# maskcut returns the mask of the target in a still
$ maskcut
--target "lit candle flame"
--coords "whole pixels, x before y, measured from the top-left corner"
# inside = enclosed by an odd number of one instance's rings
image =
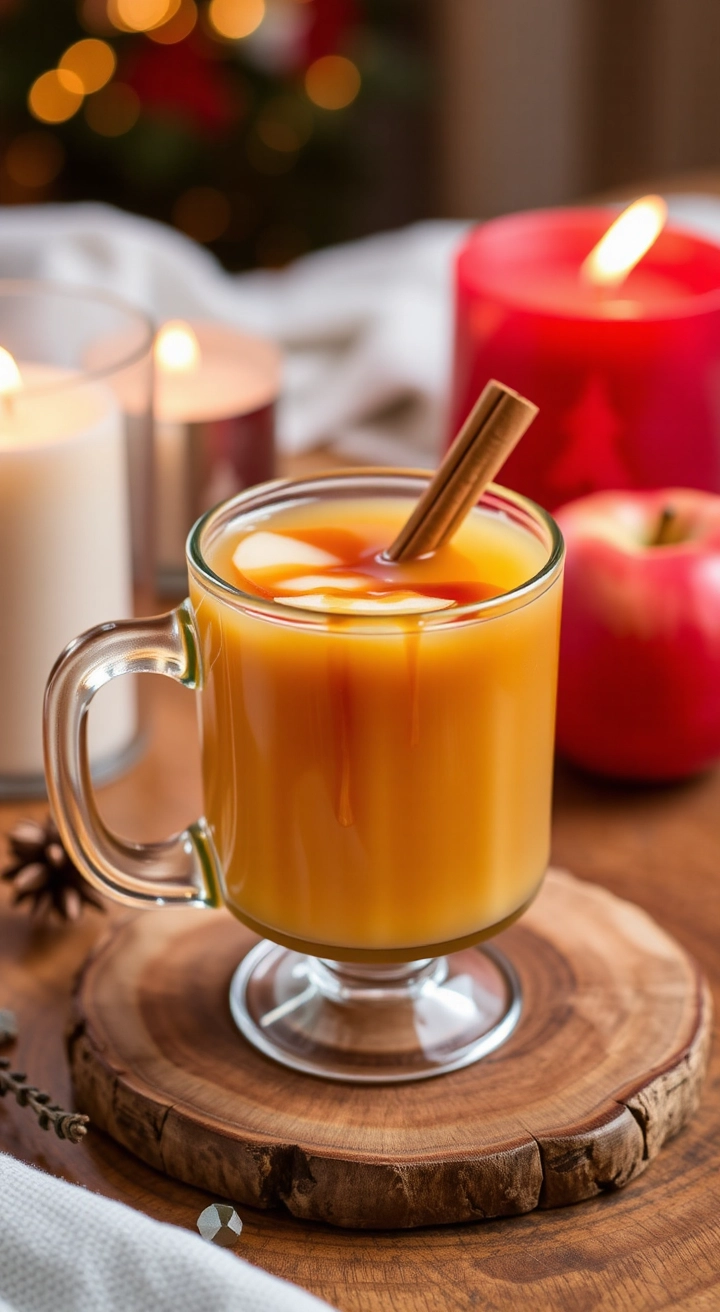
[[[13,408],[13,396],[22,386],[22,376],[14,358],[11,353],[4,348],[0,347],[0,402],[5,413],[11,413]]]
[[[0,393],[7,395],[19,389],[22,385],[22,379],[20,371],[12,354],[4,348],[0,347]]]
[[[179,373],[193,370],[199,364],[201,353],[197,337],[190,325],[182,320],[174,320],[166,323],[157,335],[155,343],[155,359],[160,368],[167,372]]]
[[[637,200],[621,213],[608,229],[581,266],[581,276],[587,281],[598,287],[618,287],[656,241],[665,224],[667,217],[667,204],[660,196],[650,195]]]

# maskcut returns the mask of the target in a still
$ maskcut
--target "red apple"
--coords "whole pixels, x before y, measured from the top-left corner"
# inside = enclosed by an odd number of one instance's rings
[[[567,547],[560,665],[557,740],[559,750],[571,760],[591,770],[623,779],[672,780],[697,772],[720,756],[720,496],[687,488],[661,491],[600,492],[567,504],[556,513]]]

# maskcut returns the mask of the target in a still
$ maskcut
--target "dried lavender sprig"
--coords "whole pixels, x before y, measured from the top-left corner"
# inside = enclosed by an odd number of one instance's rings
[[[10,1062],[4,1058],[0,1058],[0,1098],[11,1092],[20,1107],[29,1106],[37,1117],[40,1128],[44,1130],[54,1129],[57,1137],[77,1144],[85,1135],[89,1118],[84,1115],[65,1111],[59,1105],[51,1104],[51,1096],[28,1084],[24,1073],[10,1071]]]

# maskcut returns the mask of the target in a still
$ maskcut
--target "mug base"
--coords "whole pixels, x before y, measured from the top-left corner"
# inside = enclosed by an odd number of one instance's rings
[[[266,938],[301,955],[347,963],[379,964],[416,962],[421,951],[429,957],[447,956],[495,937],[514,924],[530,907],[540,890],[545,873],[544,869],[527,899],[501,920],[486,925],[460,937],[429,943],[399,946],[395,942],[392,947],[346,947],[333,943],[324,943],[287,934],[276,926],[255,919],[236,906],[225,896],[225,906],[243,924],[261,938]]]
[[[234,1021],[246,1039],[265,1055],[293,1070],[327,1079],[358,1084],[390,1084],[429,1078],[472,1064],[503,1044],[518,1024],[522,1006],[520,982],[511,964],[493,944],[471,947],[451,955],[398,964],[340,963],[303,954],[264,940],[245,957],[232,978],[229,1001]]]

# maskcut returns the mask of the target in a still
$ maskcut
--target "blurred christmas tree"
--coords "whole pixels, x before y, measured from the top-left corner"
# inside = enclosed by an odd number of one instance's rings
[[[95,198],[168,221],[212,247],[230,268],[282,264],[305,250],[415,217],[423,211],[426,164],[424,116],[426,111],[425,6],[418,0],[78,0],[0,0],[0,204]]]

